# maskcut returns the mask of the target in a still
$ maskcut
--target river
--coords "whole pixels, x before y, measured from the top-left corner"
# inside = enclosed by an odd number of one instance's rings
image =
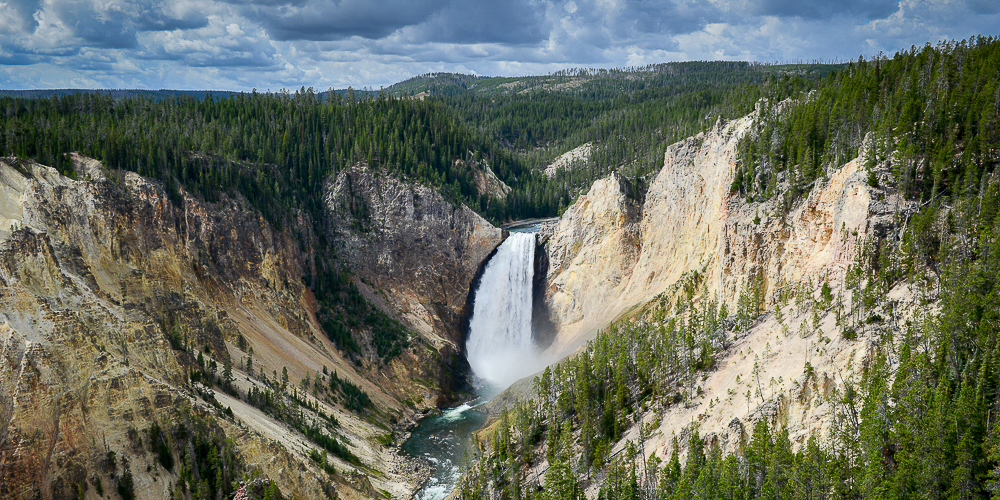
[[[475,409],[518,379],[542,369],[541,359],[532,338],[531,323],[535,239],[540,223],[510,228],[511,234],[500,247],[487,265],[475,294],[467,348],[469,360],[476,378],[478,398],[466,404],[444,410],[440,413],[421,420],[402,448],[405,453],[429,461],[433,468],[431,478],[413,497],[418,500],[443,500],[453,491],[461,477],[463,460],[470,460],[475,447],[473,435],[487,421],[487,415]]]

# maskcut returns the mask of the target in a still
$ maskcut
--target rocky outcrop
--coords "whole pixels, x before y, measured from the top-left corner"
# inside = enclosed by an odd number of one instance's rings
[[[560,220],[545,225],[539,233],[538,238],[543,247],[548,266],[548,276],[545,299],[551,317],[558,326],[580,325],[594,319],[607,316],[608,299],[619,296],[623,292],[642,247],[640,234],[641,202],[630,182],[615,172],[610,176],[595,182],[588,193],[579,197]]]
[[[455,160],[455,171],[461,171],[463,166],[467,167],[471,174],[474,183],[480,195],[492,198],[503,199],[511,192],[511,188],[497,177],[486,161],[478,162],[475,161],[466,163],[461,160]]]
[[[632,443],[643,442],[644,453],[668,460],[676,437],[684,451],[688,434],[696,428],[707,444],[719,446],[725,454],[742,448],[757,422],[787,429],[794,447],[802,445],[813,435],[821,440],[830,434],[845,386],[861,378],[880,341],[876,327],[864,326],[845,335],[841,316],[853,302],[844,284],[847,269],[857,262],[862,244],[875,238],[895,246],[902,239],[902,222],[917,209],[915,204],[869,182],[870,174],[887,177],[886,164],[869,167],[864,146],[859,157],[830,169],[792,207],[782,207],[780,195],[764,201],[745,198],[729,192],[736,169],[739,139],[754,131],[755,114],[727,123],[720,121],[709,131],[669,146],[661,170],[650,183],[642,201],[630,196],[617,174],[599,181],[558,220],[542,229],[542,255],[549,263],[544,296],[545,310],[559,333],[547,354],[555,359],[567,355],[612,321],[629,318],[650,322],[674,313],[673,301],[689,283],[695,286],[683,299],[702,304],[715,297],[727,303],[731,314],[750,283],[757,281],[767,313],[734,327],[730,322],[717,349],[713,368],[678,390],[683,393],[683,405],[661,401],[638,413],[637,421],[609,453],[614,456]],[[897,329],[923,308],[910,286],[901,283],[879,300],[879,312],[870,317],[893,317]],[[780,300],[782,289],[794,288],[795,304]],[[832,287],[831,299],[821,299],[819,289],[825,281]],[[502,405],[518,397],[516,390],[495,399]],[[778,173],[777,193],[786,192],[789,183]],[[597,482],[587,489],[588,496],[597,496]]]
[[[544,174],[548,177],[553,177],[560,171],[587,164],[594,149],[593,143],[588,142],[560,155],[544,169]]]
[[[464,205],[449,202],[438,192],[428,187],[404,182],[386,175],[377,175],[363,164],[340,173],[327,186],[325,201],[331,216],[331,227],[340,256],[361,280],[387,292],[385,298],[407,321],[437,347],[447,343],[459,349],[464,347],[463,322],[473,281],[486,259],[507,235]]]
[[[675,286],[684,275],[696,272],[706,277],[706,291],[733,306],[749,281],[759,277],[763,283],[766,306],[772,305],[778,288],[805,280],[836,280],[854,259],[857,243],[870,234],[894,231],[898,214],[912,208],[896,196],[868,185],[862,157],[843,165],[813,185],[807,197],[783,215],[777,199],[753,203],[730,193],[740,138],[751,131],[757,113],[728,123],[718,121],[711,130],[670,146],[665,153],[664,166],[649,185],[640,211],[624,193],[616,174],[598,182],[567,211],[560,220],[542,230],[547,239],[543,249],[550,262],[545,299],[549,315],[559,332],[553,350],[566,353],[611,321]]]
[[[321,470],[306,455],[317,445],[243,400],[189,380],[199,354],[222,369],[226,357],[232,360],[235,387],[241,392],[265,386],[244,367],[252,349],[254,371],[275,381],[286,368],[293,387],[306,377],[317,379],[328,370],[364,389],[383,412],[405,421],[414,411],[400,401],[400,394],[433,395],[435,381],[422,380],[424,362],[441,362],[438,351],[412,348],[379,370],[377,379],[344,360],[316,322],[312,295],[301,280],[310,274],[317,237],[306,214],[286,219],[280,232],[243,201],[231,199],[209,204],[181,191],[179,203],[173,202],[161,185],[129,172],[106,172],[97,161],[73,155],[77,181],[63,176],[53,169],[27,161],[0,158],[0,498],[69,498],[100,485],[111,491],[128,458],[139,498],[168,498],[180,469],[166,470],[137,438],[155,423],[166,429],[185,422],[184,434],[203,426],[221,440],[233,440],[237,464],[258,469],[286,494],[301,498],[327,498],[334,493]],[[375,440],[385,429],[340,407],[333,399],[298,395],[339,421],[338,432],[369,470],[379,471],[369,482],[397,497],[407,497],[415,485],[410,468]],[[466,298],[459,287],[449,288],[440,277],[436,282],[448,292],[438,295],[460,304]],[[343,480],[334,485],[347,498],[365,497]],[[356,466],[330,458],[339,472],[352,470]],[[462,227],[457,217],[450,217],[457,231]]]

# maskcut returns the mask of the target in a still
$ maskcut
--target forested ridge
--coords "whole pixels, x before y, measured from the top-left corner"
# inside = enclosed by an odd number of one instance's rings
[[[618,72],[569,71],[544,77],[485,79],[464,75],[428,75],[379,93],[234,94],[227,97],[70,95],[39,99],[0,97],[0,152],[53,165],[66,175],[76,175],[65,153],[75,151],[162,181],[179,204],[178,185],[210,202],[225,195],[243,197],[280,228],[297,209],[322,219],[321,186],[330,175],[359,162],[439,189],[453,201],[465,203],[494,222],[556,214],[593,180],[617,169],[640,181],[662,167],[663,148],[724,118],[735,118],[761,106],[756,129],[743,140],[732,194],[747,202],[780,199],[782,217],[834,169],[864,152],[869,184],[916,201],[920,210],[906,217],[902,242],[891,242],[874,235],[847,274],[842,296],[812,283],[781,296],[781,306],[837,317],[838,335],[850,341],[863,337],[874,353],[858,376],[830,397],[836,409],[833,431],[796,447],[782,428],[758,424],[740,451],[725,455],[692,432],[665,463],[645,463],[641,439],[611,454],[641,412],[683,403],[698,395],[698,378],[712,369],[734,335],[752,326],[763,311],[759,290],[749,286],[734,309],[699,293],[698,278],[639,318],[610,325],[581,354],[546,371],[534,384],[540,397],[502,414],[458,492],[461,498],[579,498],[587,483],[598,480],[602,498],[988,498],[1000,496],[1000,331],[1000,184],[995,176],[1000,157],[1000,40],[980,38],[921,47],[838,67],[756,67],[744,64],[696,63]],[[363,321],[380,322],[339,269],[330,269],[315,287],[321,302],[336,310],[324,325],[342,351],[355,352],[349,328]],[[540,170],[557,155],[589,141],[598,147],[586,164],[546,178]],[[915,290],[924,313],[909,322],[893,315],[889,291],[904,284]],[[488,166],[513,192],[504,199],[477,192],[470,169]],[[382,359],[392,357],[401,345],[390,334],[376,351]],[[544,484],[533,477],[545,471]]]
[[[489,78],[450,74],[433,74],[415,78],[390,87],[389,91],[400,94],[425,92],[451,109],[466,123],[515,151],[529,167],[542,168],[559,154],[587,142],[597,145],[588,159],[558,173],[546,183],[549,189],[565,190],[572,197],[589,188],[592,182],[617,170],[637,180],[648,178],[662,167],[663,152],[668,145],[711,126],[718,117],[732,119],[749,113],[760,98],[782,99],[812,88],[824,76],[840,65],[774,65],[740,62],[685,62],[624,69],[578,69],[561,71],[548,76],[509,78]]]
[[[996,125],[1000,106],[1000,43],[993,37],[914,48],[889,57],[853,63],[828,77],[812,92],[787,102],[768,101],[756,131],[744,139],[732,192],[748,203],[778,197],[787,212],[815,182],[863,151],[870,184],[917,201],[918,211],[907,216],[901,242],[871,234],[836,292],[826,283],[803,282],[783,290],[770,314],[780,323],[794,315],[807,319],[789,325],[801,335],[814,335],[820,318],[835,317],[837,335],[869,353],[857,376],[837,379],[842,385],[823,398],[834,409],[829,433],[814,434],[804,443],[793,442],[780,418],[773,426],[764,418],[746,431],[747,443],[727,453],[699,434],[697,424],[670,445],[670,458],[646,460],[645,442],[656,426],[639,425],[641,417],[700,397],[700,374],[710,371],[731,340],[759,320],[763,303],[756,280],[750,282],[733,311],[699,291],[699,276],[687,276],[672,294],[664,294],[649,312],[610,325],[578,355],[547,370],[533,381],[538,397],[505,410],[483,437],[482,450],[458,489],[459,498],[582,498],[585,487],[597,485],[599,498],[728,498],[1000,498],[1000,431],[996,416],[1000,407],[1000,208],[1000,183],[995,177],[1000,151]],[[904,286],[915,294],[916,313],[905,317],[889,292]],[[817,375],[806,362],[801,385],[815,386]],[[740,396],[765,400],[757,387]],[[632,440],[622,442],[626,429],[632,429]]]
[[[179,186],[212,202],[224,194],[242,196],[277,224],[291,209],[317,213],[323,181],[331,174],[360,162],[395,175],[433,186],[455,202],[463,202],[493,222],[554,215],[595,180],[617,169],[639,178],[660,168],[664,147],[707,126],[720,116],[729,119],[748,113],[761,97],[784,98],[811,88],[835,66],[780,66],[708,62],[672,64],[629,70],[577,70],[541,77],[479,79],[463,75],[437,75],[405,82],[381,92],[347,90],[319,92],[303,88],[293,93],[204,93],[165,91],[118,91],[75,93],[54,91],[23,94],[38,98],[0,96],[5,119],[0,125],[0,153],[37,160],[72,176],[67,152],[76,151],[103,161],[108,168],[130,170],[165,182],[171,193]],[[537,170],[557,155],[590,140],[600,146],[584,168],[569,169],[549,180]],[[488,168],[513,190],[504,198],[477,192],[471,170]],[[477,81],[477,92],[454,92],[452,81]],[[431,96],[425,100],[411,98],[415,90],[427,88]]]
[[[456,202],[464,202],[495,221],[521,216],[506,200],[495,200],[477,193],[469,172],[454,168],[454,160],[486,162],[501,180],[512,182],[516,177],[531,176],[510,153],[462,126],[441,104],[389,97],[386,93],[362,99],[352,92],[342,99],[336,92],[324,97],[304,88],[294,94],[237,94],[224,98],[180,96],[155,100],[141,96],[116,99],[107,94],[80,94],[44,99],[0,98],[6,118],[0,126],[3,152],[55,166],[68,176],[73,173],[65,153],[75,151],[102,160],[108,168],[129,170],[164,181],[171,192],[179,185],[211,202],[224,193],[243,196],[275,223],[292,210],[319,212],[323,182],[329,175],[359,162],[436,187]],[[532,206],[546,204],[538,199]]]
[[[720,114],[730,118],[749,112],[760,95],[790,96],[814,86],[829,66],[777,66],[705,62],[611,71],[574,70],[542,77],[483,79],[461,75],[437,75],[405,82],[384,91],[356,90],[317,92],[312,89],[274,93],[198,93],[186,91],[40,91],[0,97],[0,154],[37,160],[71,177],[76,175],[68,154],[73,151],[101,160],[108,169],[133,171],[162,182],[173,203],[182,205],[181,189],[212,203],[226,197],[245,200],[279,230],[288,227],[302,240],[316,234],[317,272],[307,280],[320,305],[317,316],[330,339],[354,360],[364,350],[356,331],[370,329],[375,357],[387,362],[407,344],[405,328],[368,303],[351,283],[350,270],[340,268],[323,226],[327,218],[322,198],[326,181],[346,168],[363,163],[378,172],[434,187],[453,203],[464,203],[494,223],[558,214],[595,180],[619,169],[639,180],[660,168],[665,145],[714,121]],[[585,165],[567,169],[550,179],[540,170],[548,160],[586,140],[600,145]],[[475,180],[489,170],[511,188],[510,193],[480,192]],[[295,227],[302,213],[315,228]],[[364,206],[351,213],[364,227]],[[477,92],[467,92],[457,83],[479,86]],[[431,92],[428,99],[415,98],[415,91]]]
[[[887,180],[909,198],[928,200],[940,196],[957,200],[981,190],[984,177],[992,174],[1000,158],[1000,104],[997,72],[1000,67],[1000,52],[995,38],[980,38],[909,49],[890,58],[880,57],[847,65],[842,71],[830,73],[809,97],[785,104],[770,99],[758,131],[742,143],[742,168],[732,188],[744,195],[768,198],[774,194],[778,176],[790,182],[783,194],[790,202],[803,193],[806,187],[830,168],[856,157],[867,136],[876,151],[869,159],[869,167],[885,161],[892,165],[892,177]]]

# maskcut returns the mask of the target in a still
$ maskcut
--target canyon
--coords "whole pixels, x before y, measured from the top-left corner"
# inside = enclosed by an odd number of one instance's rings
[[[180,488],[178,468],[166,469],[142,443],[148,429],[159,427],[179,458],[196,428],[211,442],[230,443],[232,480],[253,470],[274,482],[286,496],[370,498],[383,492],[404,498],[418,486],[427,470],[385,444],[384,437],[404,430],[418,417],[469,384],[459,335],[469,288],[481,262],[502,239],[502,232],[465,207],[457,207],[429,188],[376,179],[362,167],[329,179],[327,201],[333,214],[327,228],[303,214],[281,221],[281,230],[238,198],[208,203],[182,192],[177,204],[160,184],[130,172],[107,170],[99,161],[73,154],[74,180],[35,162],[10,158],[0,160],[0,346],[0,496],[20,498],[67,498],[84,491],[89,499],[129,473],[138,498],[167,498]],[[316,255],[322,238],[337,238],[341,257],[355,270],[354,283],[373,304],[408,325],[408,347],[387,362],[367,352],[350,360],[328,338],[316,316],[318,304],[309,287],[325,264]],[[311,377],[313,386],[298,393],[309,423],[331,418],[338,423],[333,433],[360,461],[329,458],[336,472],[330,481],[310,455],[318,447],[273,415],[192,376],[206,366],[230,369],[235,394],[269,390],[282,377],[295,387]],[[324,389],[335,377],[369,394],[373,407],[358,413]],[[341,211],[343,204],[366,205],[373,227],[359,227],[349,210]]]
[[[171,201],[163,186],[130,172],[108,171],[98,161],[74,154],[75,180],[39,164],[11,159],[0,161],[0,237],[3,320],[0,389],[5,426],[1,435],[4,494],[56,499],[112,481],[122,473],[108,461],[110,451],[127,460],[141,498],[165,498],[177,486],[178,473],[161,468],[135,437],[150,426],[199,422],[236,444],[232,455],[248,470],[258,470],[291,496],[368,498],[382,494],[405,499],[426,479],[426,468],[381,437],[402,435],[421,415],[469,396],[471,374],[464,353],[473,290],[486,262],[508,235],[462,204],[449,201],[434,189],[387,175],[362,163],[331,176],[322,195],[328,219],[318,224],[302,211],[279,228],[237,198],[210,204],[182,192],[180,205]],[[845,276],[869,235],[899,241],[903,222],[916,206],[870,184],[864,155],[836,167],[784,214],[777,198],[754,202],[731,194],[740,138],[753,132],[760,110],[669,146],[661,169],[642,190],[617,172],[596,182],[557,220],[542,226],[534,255],[536,340],[546,348],[543,357],[555,361],[572,354],[610,323],[639,317],[658,305],[675,303],[685,286],[695,286],[694,302],[721,301],[734,310],[749,287],[757,285],[769,314],[734,330],[731,343],[699,387],[699,398],[684,405],[649,409],[626,435],[635,440],[643,427],[655,426],[647,450],[665,460],[672,440],[696,428],[731,452],[757,420],[790,423],[795,442],[828,430],[832,408],[815,394],[833,394],[872,355],[862,330],[860,340],[840,339],[832,312],[826,311],[807,335],[794,326],[812,321],[808,311],[782,302],[782,291],[802,288],[816,296],[823,282],[843,296]],[[303,379],[301,398],[317,422],[325,413],[340,422],[336,432],[361,463],[331,457],[334,481],[321,480],[321,465],[308,457],[315,445],[274,417],[228,393],[190,380],[195,356],[205,356],[221,365],[230,359],[237,394],[266,388],[284,370],[293,385]],[[360,328],[361,354],[348,356],[327,337],[312,286],[333,254],[366,301],[408,329],[403,352],[387,361],[376,356],[370,331]],[[334,373],[370,395],[376,409],[358,414],[306,384],[332,381]],[[751,372],[771,382],[767,397],[740,399]],[[893,290],[898,314],[913,314],[914,290]],[[525,380],[497,400],[509,402],[530,395]],[[505,192],[487,167],[480,189]],[[332,242],[333,253],[320,255],[321,241]],[[250,357],[262,377],[246,366]]]

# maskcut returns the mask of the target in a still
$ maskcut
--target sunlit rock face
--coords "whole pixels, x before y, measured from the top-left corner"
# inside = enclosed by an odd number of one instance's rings
[[[591,330],[610,314],[609,307],[615,307],[613,299],[621,295],[641,250],[640,225],[642,212],[641,203],[631,183],[616,172],[609,177],[596,181],[586,195],[580,196],[559,221],[547,224],[538,235],[549,268],[544,298],[549,314],[560,332],[550,350],[566,349],[568,343],[576,340],[576,332]]]
[[[866,238],[877,237],[898,245],[906,219],[917,207],[894,193],[868,184],[866,145],[857,159],[830,167],[790,208],[779,205],[788,180],[778,175],[777,195],[768,200],[750,200],[731,193],[740,138],[753,133],[757,113],[727,123],[720,120],[711,130],[669,146],[665,154],[664,165],[643,193],[632,194],[626,181],[616,174],[598,181],[557,221],[544,227],[539,235],[541,259],[547,263],[542,309],[557,331],[556,340],[542,356],[566,356],[615,319],[640,318],[661,297],[667,305],[680,296],[678,289],[697,272],[699,286],[687,300],[701,307],[714,298],[726,303],[731,315],[750,280],[758,279],[766,313],[750,325],[727,332],[729,344],[718,352],[715,367],[698,380],[698,397],[689,404],[652,408],[641,416],[643,424],[632,427],[611,453],[620,452],[625,443],[643,440],[638,434],[645,424],[657,427],[646,443],[646,453],[667,460],[675,435],[683,438],[695,427],[708,442],[730,453],[746,443],[748,429],[760,420],[789,429],[792,442],[801,445],[810,435],[827,436],[835,409],[826,397],[844,389],[844,378],[855,376],[871,354],[870,343],[843,338],[836,315],[828,309],[820,313],[778,301],[782,287],[819,297],[821,284],[828,284],[833,295],[849,294],[844,285],[847,268],[856,262]],[[919,307],[912,290],[902,284],[888,293],[887,300],[900,305],[895,314],[910,318]],[[769,385],[761,397],[745,398],[750,372]],[[876,175],[888,175],[887,164],[874,165]],[[596,496],[596,485],[587,492]]]
[[[193,355],[171,345],[170,336],[205,353],[229,353],[237,360],[246,353],[236,347],[238,337],[255,347],[260,367],[302,374],[331,361],[328,344],[316,340],[303,306],[304,288],[295,277],[303,274],[301,251],[287,235],[272,230],[258,214],[231,200],[210,206],[184,194],[180,206],[171,202],[161,186],[132,173],[106,174],[97,161],[74,155],[77,181],[60,175],[53,169],[27,161],[0,159],[0,427],[0,498],[70,498],[75,488],[114,487],[113,479],[128,458],[141,498],[168,498],[173,475],[153,468],[150,456],[136,446],[138,433],[159,421],[166,429],[187,419],[211,415],[216,411],[183,390]],[[294,467],[295,457],[283,449],[273,449],[261,467],[287,490],[322,495],[320,487],[280,473],[278,469]],[[271,447],[263,434],[239,429],[234,423],[220,418],[216,431],[242,439],[241,460],[260,460],[257,451]],[[110,466],[108,452],[116,452],[117,468]],[[287,351],[272,346],[280,338],[288,347]]]
[[[664,166],[650,182],[645,194],[631,196],[627,181],[616,174],[598,181],[557,222],[547,225],[539,236],[549,263],[544,300],[548,315],[559,331],[551,352],[568,352],[593,335],[596,330],[675,285],[686,274],[697,272],[705,277],[705,292],[734,306],[747,281],[759,276],[764,286],[765,306],[773,305],[777,288],[804,280],[839,280],[856,255],[857,243],[872,233],[885,234],[897,230],[894,216],[908,205],[894,195],[867,185],[862,156],[835,169],[811,187],[811,191],[782,217],[778,197],[755,203],[729,193],[736,167],[739,140],[752,131],[758,112],[727,123],[720,120],[711,130],[671,145],[665,153]]]
[[[169,498],[180,468],[167,472],[139,440],[154,422],[166,429],[204,421],[213,434],[236,443],[236,466],[254,464],[288,496],[325,499],[333,493],[317,479],[325,475],[307,455],[316,445],[244,402],[215,390],[216,407],[203,399],[189,377],[199,352],[222,372],[225,355],[232,359],[234,379],[244,394],[250,385],[246,363],[253,348],[253,371],[275,378],[286,368],[292,385],[328,370],[362,388],[378,406],[405,422],[417,411],[401,402],[409,397],[420,409],[434,404],[450,382],[452,361],[462,354],[449,340],[438,346],[417,343],[387,364],[345,361],[315,319],[316,301],[306,284],[315,272],[319,225],[303,212],[285,219],[280,231],[244,200],[228,198],[210,204],[183,191],[171,201],[162,184],[128,172],[108,172],[96,161],[73,154],[75,178],[64,177],[54,169],[26,161],[0,158],[0,498],[71,498],[81,487],[92,493],[99,480],[109,492],[128,458],[139,498]],[[382,289],[359,281],[379,307],[396,316],[391,302],[376,297],[420,297],[427,308],[429,331],[440,339],[454,337],[460,319],[474,274],[501,238],[501,231],[423,188],[369,178],[354,185],[356,196],[373,201],[392,194],[418,193],[424,208],[410,198],[410,212],[385,210],[372,201],[377,226],[398,235],[396,254],[363,253],[380,268],[359,266],[359,277],[369,268],[388,273]],[[419,481],[408,461],[376,440],[386,429],[335,404],[317,401],[318,408],[338,419],[343,440],[377,476],[359,476],[335,486],[345,498],[364,498],[368,489],[407,498]],[[415,216],[424,220],[414,225],[419,243],[407,232]],[[335,460],[337,471],[350,471],[354,466]],[[465,280],[464,284],[447,281],[450,271]],[[116,469],[106,457],[115,451]],[[391,287],[405,282],[398,293]]]

